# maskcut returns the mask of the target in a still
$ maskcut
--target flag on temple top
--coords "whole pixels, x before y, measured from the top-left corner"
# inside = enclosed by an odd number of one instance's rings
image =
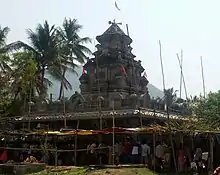
[[[145,70],[144,72],[143,75],[146,79],[147,78],[147,74]]]
[[[115,0],[115,5],[116,9],[120,11],[120,8],[118,6],[116,1]]]
[[[82,74],[86,74],[86,71],[84,67],[83,66],[83,70]]]
[[[122,73],[126,73],[126,71],[124,67],[122,66],[124,65],[121,65],[121,69]]]

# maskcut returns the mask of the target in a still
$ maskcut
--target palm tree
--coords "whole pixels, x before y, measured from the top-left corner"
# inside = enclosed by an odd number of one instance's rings
[[[6,48],[5,50],[6,43],[6,39],[8,34],[10,30],[8,27],[3,27],[3,29],[0,25],[0,71],[3,71],[1,72],[6,73],[6,71],[10,69],[9,64],[8,66],[9,58],[7,54],[6,56]]]
[[[176,90],[175,92],[173,88],[169,88],[171,89],[166,89],[164,90],[164,94],[167,106],[168,107],[170,108],[172,104],[176,101],[177,97],[176,91],[177,92]]]
[[[27,50],[32,53],[37,64],[38,69],[37,73],[39,77],[38,76],[39,84],[39,94],[42,98],[45,94],[45,90],[51,83],[46,79],[45,78],[45,72],[51,68],[58,57],[59,53],[58,46],[59,44],[57,35],[57,31],[54,25],[50,26],[46,20],[43,25],[39,24],[37,26],[34,32],[30,29],[27,30],[28,38],[30,42],[30,45],[27,44],[21,41],[19,41],[9,44],[8,47],[10,49],[15,49],[17,50],[22,49]]]
[[[8,27],[3,27],[3,29],[0,25],[0,48],[3,48],[6,44],[6,39],[8,34],[10,30]]]
[[[77,67],[77,63],[81,63],[80,64],[84,63],[85,57],[86,59],[86,54],[91,54],[91,52],[84,44],[91,42],[90,38],[86,37],[82,38],[78,34],[82,28],[82,26],[78,24],[77,20],[75,19],[66,19],[65,17],[62,28],[59,29],[58,34],[59,32],[60,42],[60,63],[57,68],[55,68],[56,71],[53,70],[53,74],[57,79],[61,81],[59,99],[61,99],[64,88],[67,90],[72,88],[71,84],[69,82],[65,77],[66,71],[70,71],[76,74],[75,68]]]

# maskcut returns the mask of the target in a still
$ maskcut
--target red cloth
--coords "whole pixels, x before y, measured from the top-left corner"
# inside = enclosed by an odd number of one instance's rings
[[[0,161],[7,161],[7,151],[5,150],[0,157]]]
[[[121,65],[121,69],[122,73],[126,73],[126,72],[125,68]]]
[[[86,71],[84,67],[83,66],[83,70],[82,74],[86,74]]]
[[[130,154],[132,151],[132,147],[131,143],[125,143],[124,146],[124,151],[122,151],[126,154]]]
[[[178,154],[178,161],[182,163],[184,162],[184,154],[183,150],[180,150]]]

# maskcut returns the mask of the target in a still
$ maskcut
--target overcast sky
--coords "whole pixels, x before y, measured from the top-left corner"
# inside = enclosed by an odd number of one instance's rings
[[[0,25],[10,27],[11,31],[8,38],[8,42],[19,40],[27,41],[27,36],[25,30],[29,28],[34,29],[38,23],[42,23],[47,19],[50,24],[61,25],[64,17],[69,17],[78,19],[79,23],[84,26],[80,36],[88,36],[94,39],[98,35],[102,34],[109,26],[107,21],[115,19],[118,22],[124,23],[121,27],[125,30],[125,24],[128,23],[131,37],[133,41],[132,45],[133,49],[133,53],[137,56],[136,59],[141,60],[146,71],[150,82],[159,88],[163,90],[159,56],[159,47],[158,40],[161,40],[162,46],[166,87],[173,87],[178,90],[180,82],[180,71],[177,58],[176,53],[183,49],[184,58],[183,63],[185,80],[187,85],[188,94],[196,95],[202,93],[202,82],[200,64],[200,56],[203,56],[203,60],[206,89],[207,91],[216,91],[220,89],[220,81],[218,81],[218,75],[220,75],[220,54],[219,50],[220,46],[220,13],[219,9],[220,5],[220,0],[116,0],[121,11],[117,11],[114,5],[114,0],[0,0],[1,4],[0,17]],[[94,51],[94,42],[90,47]]]

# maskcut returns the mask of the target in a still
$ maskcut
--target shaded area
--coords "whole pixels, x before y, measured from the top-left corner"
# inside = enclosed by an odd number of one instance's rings
[[[33,175],[48,175],[46,174],[55,175],[59,175],[63,174],[68,175],[106,175],[104,174],[113,175],[169,175],[167,174],[172,175],[172,173],[164,174],[160,174],[153,172],[146,168],[134,168],[130,167],[120,168],[110,168],[102,169],[92,170],[88,168],[83,168],[73,167],[75,168],[67,167],[57,167],[55,168],[51,168],[41,172],[32,174]],[[190,175],[190,173],[188,174],[184,174],[186,175]]]

